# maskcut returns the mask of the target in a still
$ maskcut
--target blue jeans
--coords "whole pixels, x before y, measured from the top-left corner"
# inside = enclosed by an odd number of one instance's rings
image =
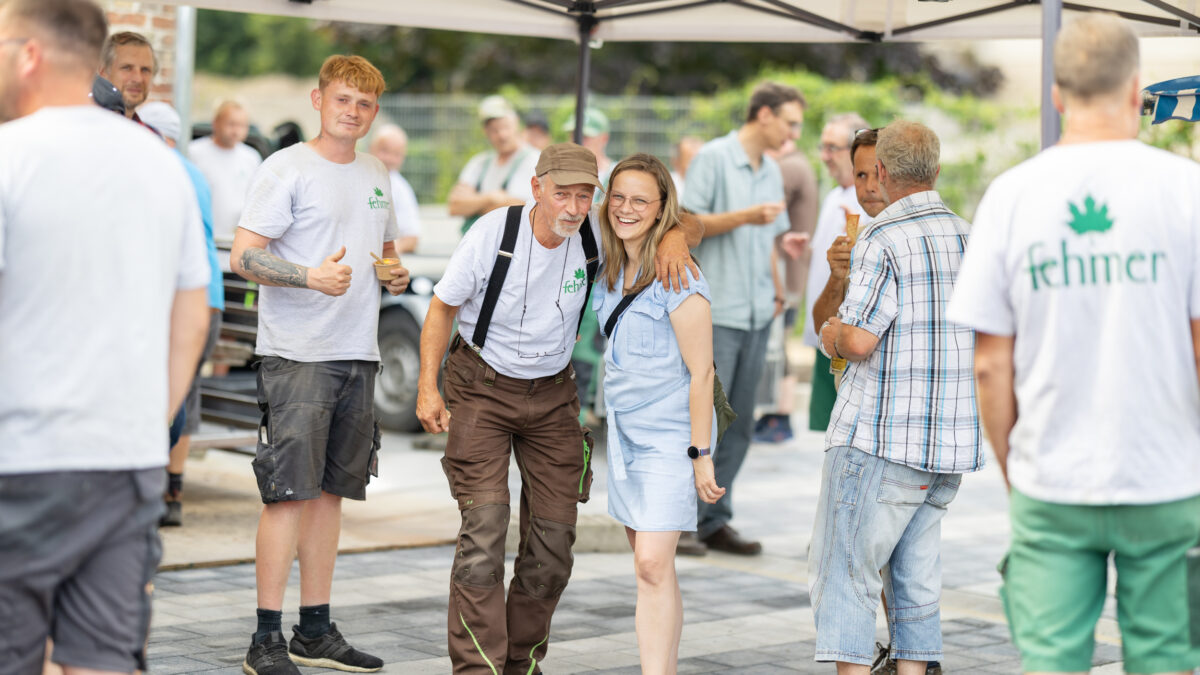
[[[715,479],[718,485],[726,488],[727,492],[715,505],[699,502],[698,511],[697,536],[702,539],[713,534],[732,519],[733,483],[743,463],[752,437],[757,388],[763,368],[770,327],[769,323],[761,329],[745,331],[717,326],[713,326],[713,351],[717,374],[724,387],[731,406],[737,414],[737,418],[726,431],[713,456]]]
[[[875,617],[881,591],[887,596],[889,629],[895,658],[916,661],[940,660],[942,656],[939,603],[941,590],[940,523],[961,482],[961,474],[941,474],[922,471],[851,448],[837,447],[828,450],[823,465],[822,487],[809,557],[809,586],[817,633],[815,660],[871,665],[874,654]]]

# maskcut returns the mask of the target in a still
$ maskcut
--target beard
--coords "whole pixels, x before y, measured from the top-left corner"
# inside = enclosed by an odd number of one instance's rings
[[[585,218],[580,217],[578,221],[573,222],[560,218],[555,220],[551,227],[551,231],[556,235],[563,238],[568,238],[578,233]]]

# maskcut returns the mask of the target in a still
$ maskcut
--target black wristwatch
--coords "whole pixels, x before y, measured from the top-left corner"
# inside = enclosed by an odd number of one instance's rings
[[[689,446],[687,449],[688,456],[692,459],[696,459],[702,456],[707,456],[711,454],[711,448],[698,448],[694,446]]]

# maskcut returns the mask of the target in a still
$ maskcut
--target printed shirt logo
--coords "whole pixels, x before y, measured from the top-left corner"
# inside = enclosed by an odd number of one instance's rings
[[[1069,209],[1073,217],[1068,226],[1078,234],[1082,235],[1089,232],[1107,232],[1112,226],[1114,221],[1108,217],[1108,205],[1103,205],[1097,211],[1095,200],[1089,194],[1084,201],[1084,212],[1080,211],[1076,204],[1068,202]]]
[[[1116,222],[1109,216],[1107,204],[1098,204],[1091,194],[1084,197],[1082,210],[1073,201],[1067,204],[1071,219],[1065,224],[1084,240],[1062,238],[1058,246],[1042,241],[1031,244],[1027,250],[1026,256],[1033,292],[1046,289],[1123,284],[1157,284],[1168,257],[1166,252],[1136,250],[1128,252],[1096,250],[1106,243],[1107,238],[1098,238],[1084,235],[1108,233]]]
[[[580,268],[574,271],[573,278],[565,281],[563,285],[563,293],[575,293],[586,287],[586,275],[584,269]]]
[[[368,204],[370,209],[374,210],[379,209],[388,209],[391,203],[382,199],[384,193],[378,186],[373,189],[374,196],[369,197]]]

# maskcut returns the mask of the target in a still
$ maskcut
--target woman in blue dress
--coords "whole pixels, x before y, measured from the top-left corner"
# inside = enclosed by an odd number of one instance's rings
[[[637,581],[636,630],[643,674],[675,674],[682,626],[682,602],[674,565],[676,545],[681,532],[696,530],[697,497],[714,504],[726,491],[716,485],[710,450],[715,444],[717,431],[713,403],[712,329],[708,286],[703,276],[690,278],[689,288],[676,293],[655,282],[654,256],[664,233],[678,224],[680,209],[668,168],[652,155],[636,154],[620,162],[613,171],[599,218],[606,263],[593,306],[603,327],[625,296],[635,296],[614,325],[605,354],[604,396],[608,414],[608,501],[610,514],[625,526],[634,554]]]

